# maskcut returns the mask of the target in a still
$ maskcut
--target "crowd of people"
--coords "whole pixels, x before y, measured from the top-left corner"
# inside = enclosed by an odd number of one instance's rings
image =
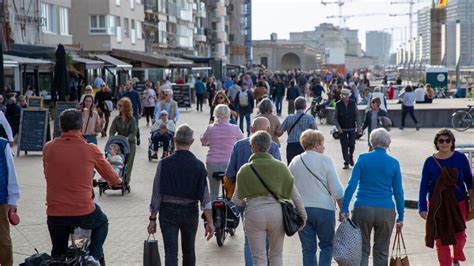
[[[349,218],[360,228],[362,261],[354,264],[367,265],[371,253],[375,265],[388,265],[390,241],[394,227],[400,233],[404,225],[404,197],[401,164],[387,152],[391,143],[386,100],[392,98],[391,91],[371,90],[367,75],[341,75],[288,71],[271,73],[251,73],[230,77],[223,82],[198,77],[192,85],[196,98],[196,111],[201,112],[206,98],[211,109],[209,124],[200,137],[201,145],[208,147],[206,158],[199,158],[190,151],[196,137],[193,128],[186,124],[179,124],[180,112],[171,87],[165,80],[157,83],[146,82],[142,94],[136,91],[132,80],[127,81],[117,103],[118,113],[108,125],[114,107],[112,94],[106,83],[96,78],[94,86],[101,89],[94,96],[89,87],[80,100],[80,109],[67,109],[60,116],[61,136],[47,143],[43,151],[43,161],[46,184],[47,222],[52,244],[52,256],[65,256],[69,229],[73,225],[92,230],[89,263],[98,266],[104,259],[103,246],[108,230],[107,216],[94,201],[92,181],[82,177],[92,175],[95,168],[111,188],[124,182],[129,188],[136,148],[140,143],[139,118],[144,115],[151,134],[153,158],[158,158],[158,148],[162,145],[163,153],[155,172],[151,197],[148,233],[156,234],[158,222],[162,233],[166,265],[178,265],[178,235],[181,234],[182,264],[196,265],[195,243],[201,208],[205,219],[205,237],[209,240],[215,234],[211,204],[220,194],[221,182],[213,177],[218,172],[224,172],[226,181],[235,189],[231,198],[242,214],[245,239],[245,265],[283,265],[283,245],[285,237],[281,207],[272,194],[293,202],[302,220],[298,234],[302,249],[303,265],[331,265],[337,217],[340,222]],[[471,167],[465,155],[454,151],[455,137],[449,129],[440,129],[434,138],[435,153],[427,159],[423,167],[419,196],[419,214],[427,223],[426,246],[436,246],[440,266],[466,261],[463,251],[466,240],[466,195],[473,186]],[[6,151],[0,154],[0,207],[6,211],[0,213],[0,265],[12,265],[11,240],[9,236],[8,213],[16,211],[19,189],[10,147],[14,137],[15,127],[0,111],[0,122],[5,128],[7,139],[0,139],[0,146]],[[325,136],[318,128],[314,117],[306,113],[308,97],[321,98],[327,105],[334,107],[334,124],[339,134],[344,170],[351,170],[348,185],[344,188],[338,176],[334,159],[325,154]],[[121,160],[119,146],[110,146],[112,157],[107,161],[97,146],[97,137],[100,133],[102,137],[119,135],[127,138],[131,151],[125,166]],[[401,95],[403,115],[401,128],[406,114],[411,116],[419,130],[420,125],[413,114],[413,103],[417,101],[417,93],[408,85]],[[370,151],[354,157],[356,134],[367,128]],[[286,132],[288,136],[286,146],[286,163],[281,159],[279,138]],[[288,115],[280,122],[284,97],[288,102]],[[358,114],[359,104],[369,105],[362,120]],[[441,227],[437,222],[439,209],[445,222]],[[119,173],[122,167],[127,168],[123,180]],[[348,209],[355,193],[354,210]],[[255,109],[258,113],[251,119]]]

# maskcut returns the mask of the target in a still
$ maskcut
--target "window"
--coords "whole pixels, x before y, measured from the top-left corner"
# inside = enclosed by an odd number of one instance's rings
[[[261,61],[260,59],[261,65],[265,65],[263,66],[268,67],[268,57],[261,57]]]
[[[90,34],[106,34],[107,32],[106,20],[106,16],[102,15],[94,15],[90,17]]]
[[[69,12],[68,8],[62,7],[59,8],[60,24],[60,34],[63,35],[69,35],[68,18],[68,12]]]
[[[123,36],[127,38],[129,37],[129,20],[128,18],[124,18],[123,29]]]
[[[42,16],[45,20],[45,24],[43,27],[43,31],[45,32],[52,33],[56,33],[56,19],[55,6],[51,4],[47,4],[43,3],[41,5],[41,14]]]
[[[131,43],[134,44],[136,43],[136,36],[135,21],[134,19],[131,19]]]
[[[115,0],[115,2],[116,6],[120,6],[121,2],[120,0]]]
[[[135,0],[130,0],[130,8],[133,9],[135,8]]]
[[[144,22],[137,21],[136,24],[136,31],[137,39],[142,39],[142,27],[143,29],[142,23]]]

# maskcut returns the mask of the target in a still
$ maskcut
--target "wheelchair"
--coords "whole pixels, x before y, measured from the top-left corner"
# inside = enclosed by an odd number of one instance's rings
[[[148,160],[151,162],[153,159],[159,159],[158,156],[155,158],[153,156],[154,152],[153,148],[153,140],[154,134],[159,134],[158,130],[154,132],[151,132],[149,137],[148,138],[148,152],[147,150]],[[169,132],[166,134],[170,134],[171,137],[170,142],[168,153],[168,155],[172,154],[173,153],[175,149],[174,145],[173,136],[174,135]],[[164,146],[162,141],[161,140],[158,144],[158,150]]]

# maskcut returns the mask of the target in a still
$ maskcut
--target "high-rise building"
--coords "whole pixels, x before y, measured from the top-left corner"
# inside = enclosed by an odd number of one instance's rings
[[[227,11],[228,1],[224,0],[215,0],[206,2],[206,6],[207,10],[209,27],[208,34],[207,36],[210,42],[211,50],[211,57],[226,62],[228,61],[228,44],[229,44],[227,31],[228,29],[228,20]]]
[[[456,65],[456,24],[459,20],[460,28],[460,66],[473,66],[474,64],[474,1],[470,0],[449,0],[446,9],[446,63],[448,66],[452,66]]]
[[[358,35],[358,30],[356,29],[350,29],[346,27],[347,28],[342,28],[341,31],[343,32],[346,43],[345,46],[345,54],[348,55],[353,55],[358,57],[362,55],[361,47],[361,43],[359,42]]]
[[[252,45],[251,10],[251,0],[231,0],[228,7],[229,27],[229,63],[237,65],[244,65],[251,63],[252,57],[251,49]]]
[[[418,51],[421,51],[421,55],[417,52],[417,60],[419,60],[421,56],[422,63],[433,65],[438,65],[442,64],[441,51],[441,25],[445,22],[446,16],[446,9],[442,8],[443,9],[426,7],[418,11],[417,26],[418,38],[417,47]]]
[[[346,43],[344,33],[337,27],[332,24],[328,23],[323,23],[316,27],[314,31],[290,32],[290,41],[294,41],[296,42],[303,43],[311,47],[320,51],[324,51],[326,47],[327,48],[346,48]]]
[[[381,65],[388,65],[390,57],[390,51],[392,39],[391,34],[383,31],[366,31],[366,48],[365,55],[370,56],[376,58],[376,64]]]

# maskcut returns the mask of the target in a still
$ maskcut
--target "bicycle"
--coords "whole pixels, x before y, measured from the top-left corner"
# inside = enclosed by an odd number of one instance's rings
[[[325,124],[326,122],[327,112],[325,104],[321,102],[324,100],[320,97],[313,97],[313,101],[312,99],[311,105],[307,111],[310,110],[311,114],[314,118],[319,118],[319,120],[321,124]]]
[[[474,123],[474,118],[473,120],[474,114],[474,108],[473,110],[474,105],[468,105],[468,109],[466,110],[459,110],[453,113],[451,119],[451,123],[453,128],[458,131],[462,132],[465,131],[471,127]]]

